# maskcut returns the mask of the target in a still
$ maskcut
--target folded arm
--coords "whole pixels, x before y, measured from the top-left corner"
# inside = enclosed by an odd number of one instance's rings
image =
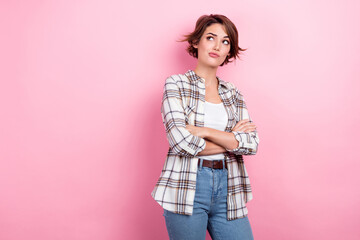
[[[204,149],[205,150],[203,150],[197,154],[198,156],[205,155],[209,155],[223,153],[227,151],[225,148],[213,142],[206,140],[205,139],[206,145]]]
[[[260,143],[256,127],[255,129],[251,129],[251,131],[242,131],[236,130],[236,126],[234,131],[234,129],[233,128],[232,133],[238,142],[238,146],[236,148],[229,150],[228,148],[228,151],[238,155],[255,155],[257,152],[259,141]],[[248,112],[245,101],[243,96],[237,88],[235,86],[234,92],[236,100],[235,103],[237,111],[238,116],[240,117],[240,121],[237,124],[243,120],[248,118],[250,124],[254,123],[253,122]]]
[[[259,142],[258,133],[257,135],[256,127],[250,117],[244,101],[243,97],[237,89],[233,91],[235,91],[237,112],[239,117],[241,120],[237,122],[235,126],[231,132],[227,132],[205,127],[196,127],[191,125],[187,125],[187,129],[195,135],[201,137],[214,143],[222,147],[227,151],[231,152],[238,155],[252,155],[256,154]]]
[[[197,155],[200,152],[205,149],[206,145],[205,139],[194,135],[189,132],[186,128],[185,114],[179,87],[177,84],[175,79],[171,76],[166,79],[163,92],[163,97],[162,101],[161,112],[162,118],[170,148],[174,153],[184,156],[188,156],[188,157]]]

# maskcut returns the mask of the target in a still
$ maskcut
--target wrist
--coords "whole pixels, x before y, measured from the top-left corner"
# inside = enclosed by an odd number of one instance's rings
[[[204,136],[202,137],[207,138],[209,138],[211,134],[211,128],[205,127],[204,128]]]

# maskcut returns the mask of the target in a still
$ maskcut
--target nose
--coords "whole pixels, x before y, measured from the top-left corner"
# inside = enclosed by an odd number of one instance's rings
[[[219,50],[220,44],[220,42],[218,41],[216,41],[214,47],[215,50]]]

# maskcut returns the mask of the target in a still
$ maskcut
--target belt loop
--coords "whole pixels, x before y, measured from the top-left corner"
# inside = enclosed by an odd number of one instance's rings
[[[201,158],[199,158],[200,162],[199,168],[200,168],[201,171],[203,167],[203,159]]]
[[[225,161],[227,160],[223,159],[222,158],[223,166],[223,170],[225,170]]]

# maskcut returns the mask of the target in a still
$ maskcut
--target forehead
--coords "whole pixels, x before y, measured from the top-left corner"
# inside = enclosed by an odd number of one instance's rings
[[[221,25],[223,24],[218,23],[214,23],[209,26],[208,26],[204,32],[204,34],[206,34],[210,32],[214,33],[219,36],[222,37],[227,35],[226,31],[225,26]]]

